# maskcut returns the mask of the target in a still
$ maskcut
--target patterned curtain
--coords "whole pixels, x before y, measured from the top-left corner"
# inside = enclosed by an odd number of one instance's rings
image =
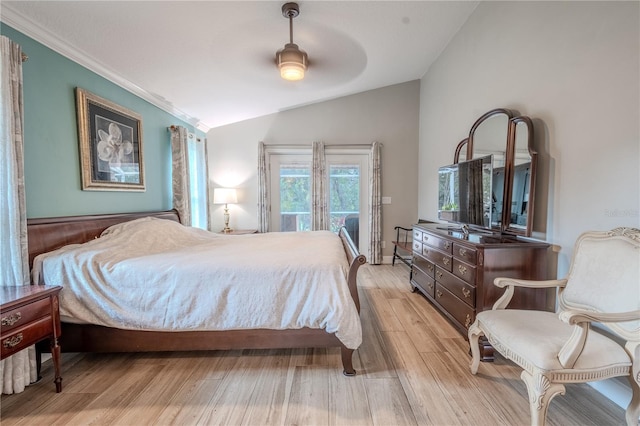
[[[381,144],[378,142],[374,142],[371,149],[370,157],[369,174],[370,210],[369,214],[370,254],[369,264],[382,264],[381,238],[382,230],[381,203]]]
[[[170,126],[171,138],[172,168],[172,179],[173,207],[178,211],[182,225],[191,226],[190,195],[189,188],[188,161],[187,142],[188,134],[187,129],[181,126]]]
[[[268,168],[267,169],[266,151],[264,142],[259,142],[258,163],[258,201],[257,205],[258,209],[258,232],[263,233],[269,231],[270,211],[270,205],[267,174]]]
[[[329,230],[329,222],[325,188],[327,179],[326,170],[326,162],[323,142],[314,141],[312,144],[312,170],[311,189],[312,207],[311,230]]]
[[[0,187],[0,268],[0,286],[21,286],[30,284],[28,263],[23,146],[23,111],[22,52],[20,46],[4,36],[0,36],[1,97],[0,102],[1,119],[0,128]],[[0,392],[7,394],[22,392],[27,385],[37,380],[37,373],[35,357],[35,347],[32,346],[0,362]]]

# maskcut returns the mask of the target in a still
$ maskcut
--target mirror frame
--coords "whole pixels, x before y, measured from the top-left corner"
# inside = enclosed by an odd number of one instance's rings
[[[531,235],[533,227],[533,219],[535,200],[535,187],[537,163],[537,153],[533,147],[533,127],[531,119],[525,116],[519,116],[515,111],[503,108],[496,108],[485,113],[475,121],[469,133],[469,137],[460,141],[456,147],[454,155],[454,163],[459,163],[460,154],[466,145],[466,159],[473,159],[474,136],[477,129],[483,122],[497,115],[504,114],[507,118],[507,133],[505,143],[505,180],[503,190],[503,198],[502,215],[500,227],[492,228],[504,233],[527,236]],[[524,229],[511,226],[511,206],[514,174],[515,168],[516,130],[518,123],[524,123],[528,131],[527,140],[527,147],[531,160],[529,190],[529,200],[527,206],[527,224]]]
[[[535,188],[537,164],[537,152],[533,146],[534,135],[533,128],[533,124],[530,118],[526,116],[518,116],[510,119],[509,124],[509,133],[507,149],[507,157],[506,181],[509,186],[505,185],[506,194],[504,198],[503,205],[507,207],[508,215],[505,215],[506,221],[503,222],[504,228],[503,232],[511,234],[531,236],[533,228],[535,197]],[[514,178],[516,163],[516,135],[518,124],[525,124],[527,131],[527,148],[530,158],[529,195],[526,213],[527,217],[526,228],[511,227],[511,212]]]

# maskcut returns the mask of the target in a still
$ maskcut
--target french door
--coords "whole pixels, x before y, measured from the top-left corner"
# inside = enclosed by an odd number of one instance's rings
[[[369,246],[368,223],[368,180],[368,152],[361,150],[336,149],[325,149],[326,171],[325,193],[327,206],[329,210],[329,229],[336,233],[341,226],[345,226],[362,252]],[[272,153],[269,158],[270,172],[271,218],[270,229],[276,231],[304,231],[311,230],[311,215],[313,207],[311,202],[312,168],[311,153]]]

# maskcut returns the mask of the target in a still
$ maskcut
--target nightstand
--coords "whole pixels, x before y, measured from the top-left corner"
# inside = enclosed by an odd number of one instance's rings
[[[60,373],[60,347],[58,342],[61,332],[58,295],[63,287],[57,286],[28,285],[13,287],[0,287],[0,316],[1,320],[0,333],[0,359],[4,359],[38,342],[48,338],[50,340],[52,357],[54,363],[56,392],[61,392],[62,380]],[[38,355],[38,374],[40,367],[40,359]]]
[[[218,234],[227,235],[238,235],[249,234],[253,234],[258,232],[257,229],[239,229],[237,230],[233,230],[229,232],[217,232]]]

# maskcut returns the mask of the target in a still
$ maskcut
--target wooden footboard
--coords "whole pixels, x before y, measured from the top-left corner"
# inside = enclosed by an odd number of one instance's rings
[[[270,330],[266,329],[214,331],[167,332],[124,330],[94,325],[63,323],[60,345],[64,352],[142,352],[247,349],[285,348],[340,347],[344,374],[350,376],[355,374],[352,362],[353,350],[346,348],[334,334],[330,334],[320,329]],[[149,216],[179,221],[179,217],[176,210],[159,212],[77,216],[28,220],[29,264],[33,264],[33,258],[39,254],[54,250],[68,244],[83,243],[98,237],[107,228],[115,224]],[[357,271],[366,261],[365,257],[359,253],[348,233],[344,227],[338,232],[350,265],[347,279],[351,295],[359,312],[360,306],[357,288]],[[47,346],[38,348],[44,351],[48,350]]]

